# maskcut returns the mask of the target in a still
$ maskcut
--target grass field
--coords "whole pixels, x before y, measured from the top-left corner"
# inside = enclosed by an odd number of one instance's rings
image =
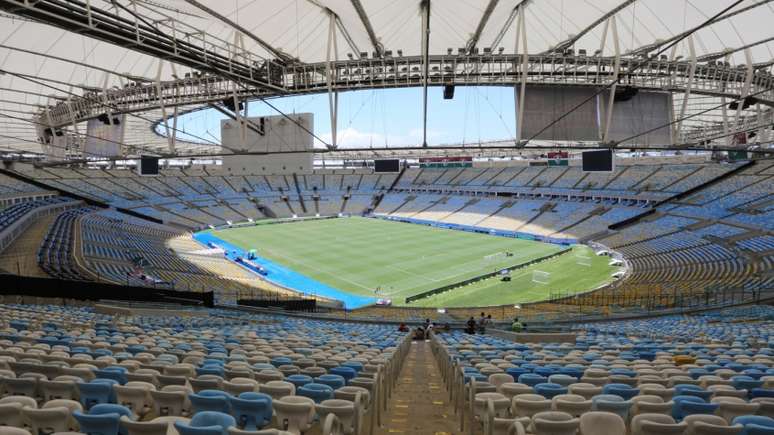
[[[403,305],[406,297],[558,252],[562,249],[558,245],[375,219],[354,217],[252,226],[213,231],[215,236],[245,250],[258,249],[258,255],[285,266],[325,284],[353,294],[392,299],[394,305]],[[571,252],[513,272],[511,282],[503,282],[495,277],[414,302],[411,306],[453,307],[462,306],[480,306],[527,302],[545,299],[552,292],[578,292],[588,290],[607,282],[616,268],[607,267],[608,257],[595,257],[590,251],[591,266],[579,265],[574,251],[589,249],[579,245]],[[532,283],[533,269],[551,273],[548,284]],[[514,255],[506,258],[504,252],[510,252]],[[373,290],[377,288],[381,289],[377,295]]]

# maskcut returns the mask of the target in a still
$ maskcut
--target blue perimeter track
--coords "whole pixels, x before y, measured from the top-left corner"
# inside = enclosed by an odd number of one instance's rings
[[[193,235],[194,239],[207,246],[211,243],[225,250],[225,257],[236,264],[253,273],[258,277],[309,296],[315,296],[341,301],[346,309],[354,309],[375,304],[378,299],[372,297],[353,295],[329,286],[262,257],[257,256],[251,261],[263,267],[268,273],[264,277],[252,269],[235,261],[237,257],[247,258],[247,253],[241,249],[215,236],[209,232],[198,232]]]

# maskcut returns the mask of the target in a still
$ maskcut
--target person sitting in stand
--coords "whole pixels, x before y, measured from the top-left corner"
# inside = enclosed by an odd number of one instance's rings
[[[409,332],[409,329],[405,323],[400,323],[398,330],[400,332]]]
[[[519,321],[518,317],[515,317],[513,322],[511,326],[511,331],[516,332],[522,332],[524,328],[524,325]]]
[[[466,322],[467,327],[465,331],[466,333],[471,334],[475,334],[476,322],[473,316],[471,316],[467,323]]]

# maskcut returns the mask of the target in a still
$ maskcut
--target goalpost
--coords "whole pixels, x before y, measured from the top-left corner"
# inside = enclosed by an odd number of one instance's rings
[[[544,285],[549,284],[551,275],[551,273],[537,270],[533,270],[532,282]]]

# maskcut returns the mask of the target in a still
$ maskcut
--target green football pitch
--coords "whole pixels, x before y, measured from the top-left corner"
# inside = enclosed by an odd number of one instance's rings
[[[288,223],[266,224],[212,231],[213,235],[246,251],[256,249],[259,255],[347,293],[390,299],[394,305],[405,306],[406,297],[489,273],[561,251],[561,247],[552,244],[369,218],[350,217],[330,219],[313,219]],[[575,246],[572,251],[511,272],[512,280],[506,283],[498,278],[485,279],[413,302],[407,306],[430,307],[473,307],[537,301],[547,299],[551,293],[571,293],[587,291],[608,282],[616,268],[608,266],[609,257],[598,257],[586,246]],[[533,271],[548,272],[537,279],[533,280]]]

